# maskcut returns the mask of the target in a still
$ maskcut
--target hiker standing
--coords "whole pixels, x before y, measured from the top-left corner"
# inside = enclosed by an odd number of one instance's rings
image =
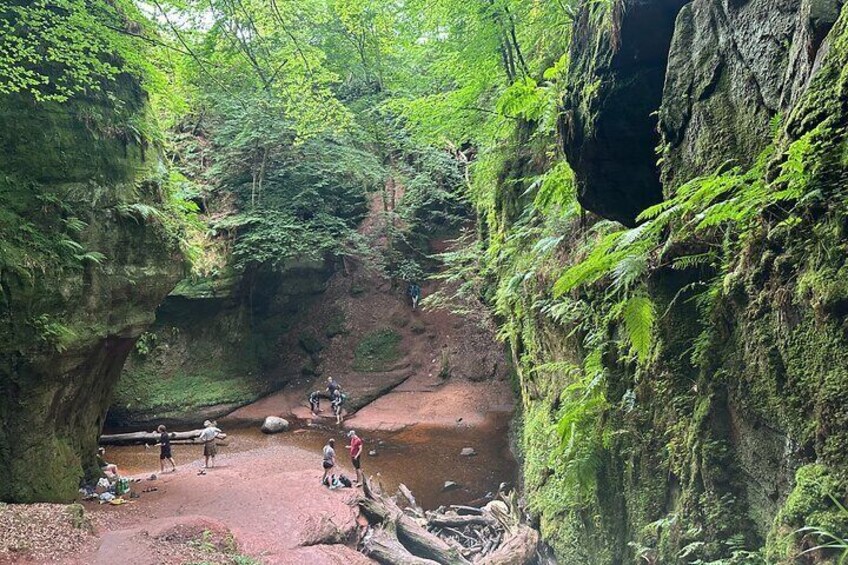
[[[361,469],[361,457],[364,445],[362,439],[358,437],[355,431],[351,429],[347,435],[350,440],[350,444],[345,447],[349,449],[352,464],[356,471],[356,480],[359,485],[364,484],[364,475]]]
[[[176,465],[171,453],[171,439],[170,434],[167,433],[165,425],[160,425],[157,429],[160,435],[160,439],[158,444],[160,447],[160,472],[164,473],[165,463],[166,459],[171,464],[172,468],[172,472],[176,472]]]
[[[223,432],[211,421],[207,419],[204,423],[204,429],[198,438],[204,445],[205,468],[210,468],[210,458],[213,466],[215,457],[217,454],[217,449],[216,438]]]
[[[324,471],[321,481],[321,485],[325,484],[329,472],[335,465],[335,449],[334,451],[335,440],[331,438],[323,448],[323,460],[322,464]]]
[[[340,390],[336,389],[331,400],[331,404],[333,412],[336,417],[337,421],[337,425],[341,423],[342,406],[344,402],[344,396]]]
[[[414,311],[417,307],[421,297],[421,287],[417,284],[411,281],[408,286],[407,293],[410,297],[412,305]]]

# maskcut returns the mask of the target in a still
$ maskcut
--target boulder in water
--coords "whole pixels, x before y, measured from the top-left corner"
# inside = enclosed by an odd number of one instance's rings
[[[261,427],[261,432],[269,434],[280,433],[289,429],[289,422],[281,417],[273,416],[267,416],[265,419]]]
[[[453,481],[445,481],[442,491],[445,492],[454,490],[460,488],[459,484]]]
[[[470,447],[466,447],[461,450],[460,455],[465,457],[469,457],[476,456],[477,454],[476,450],[474,448]]]

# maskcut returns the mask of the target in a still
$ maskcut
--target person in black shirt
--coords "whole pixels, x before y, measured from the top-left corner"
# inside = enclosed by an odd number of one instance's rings
[[[413,282],[410,282],[407,289],[407,293],[411,299],[413,311],[416,309],[421,298],[421,287],[417,284]]]
[[[328,381],[327,390],[329,394],[329,398],[332,400],[335,395],[335,391],[340,391],[340,386],[332,377],[328,377]]]
[[[176,465],[171,453],[171,439],[169,434],[168,434],[164,425],[159,425],[157,430],[160,434],[160,439],[158,444],[160,447],[160,471],[164,473],[166,459],[172,466],[171,472],[176,471]]]

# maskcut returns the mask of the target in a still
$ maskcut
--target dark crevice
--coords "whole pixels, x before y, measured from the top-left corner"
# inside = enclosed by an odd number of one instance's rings
[[[683,0],[650,1],[626,1],[621,16],[617,40],[611,43],[618,47],[609,57],[608,66],[589,61],[600,82],[599,92],[588,110],[579,106],[580,92],[566,98],[566,116],[562,130],[566,155],[578,179],[578,199],[585,208],[601,216],[632,226],[640,212],[662,200],[663,194],[655,151],[660,142],[657,126],[656,112],[661,105],[668,56],[677,15],[687,2]],[[579,50],[579,46],[592,44],[590,38],[575,37],[576,51],[571,52],[578,72],[585,72],[590,52]],[[578,32],[587,35],[599,32],[589,25]]]

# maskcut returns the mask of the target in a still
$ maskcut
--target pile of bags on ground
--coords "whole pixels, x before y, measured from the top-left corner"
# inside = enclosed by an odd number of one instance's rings
[[[102,477],[93,485],[85,485],[79,489],[82,500],[98,500],[100,504],[109,503],[115,505],[123,504],[127,502],[122,496],[129,495],[130,499],[139,497],[130,489],[130,479],[117,477],[111,481],[107,477]],[[137,479],[133,482],[139,481]]]

